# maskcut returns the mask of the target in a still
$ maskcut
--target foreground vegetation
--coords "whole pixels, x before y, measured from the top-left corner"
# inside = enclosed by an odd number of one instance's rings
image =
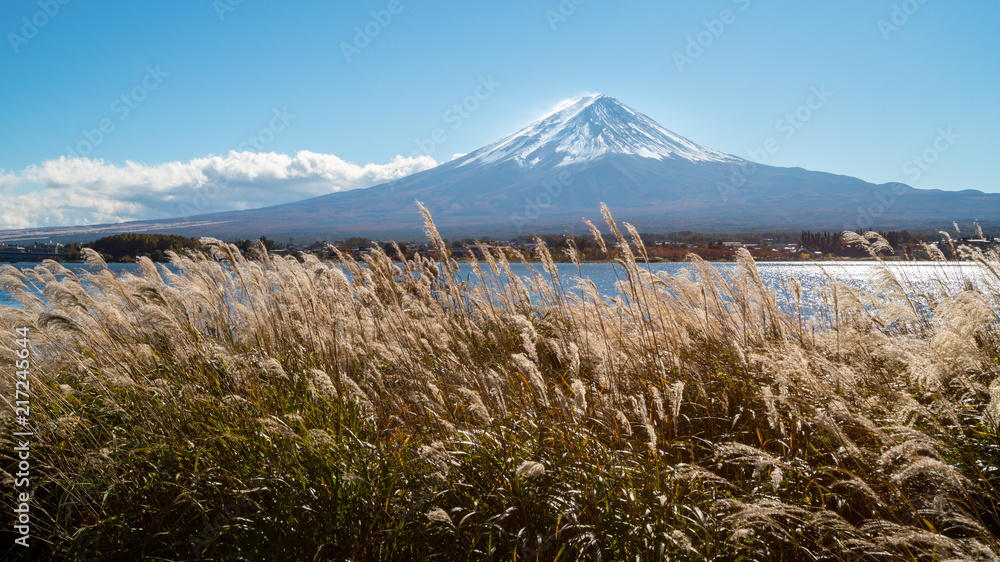
[[[942,266],[940,285],[910,286],[884,265],[873,295],[836,283],[824,290],[825,309],[804,311],[802,289],[792,280],[785,301],[763,284],[748,253],[740,252],[738,273],[727,278],[695,256],[686,275],[651,274],[605,210],[609,225],[622,249],[620,295],[603,299],[589,282],[569,287],[546,254],[529,284],[513,276],[504,255],[487,255],[471,282],[458,277],[456,262],[420,259],[396,264],[377,248],[360,264],[342,255],[343,268],[306,256],[304,263],[260,254],[249,262],[231,245],[203,239],[212,256],[170,254],[176,273],[142,259],[140,275],[113,276],[94,252],[83,250],[97,271],[81,279],[52,261],[31,270],[0,269],[0,285],[16,292],[23,309],[0,308],[5,339],[0,355],[5,373],[13,371],[15,328],[30,326],[32,357],[33,557],[50,560],[995,560],[1000,558],[1000,451],[995,424],[1000,419],[996,309],[1000,302],[1000,256],[964,250],[984,273],[951,289],[956,272]],[[3,409],[4,487],[13,490],[13,408]],[[428,236],[445,256],[444,244],[427,215]],[[882,239],[854,239],[878,255]],[[44,302],[20,288],[44,285]],[[2,396],[11,402],[13,381],[5,376]],[[2,510],[11,514],[13,495],[4,491]]]

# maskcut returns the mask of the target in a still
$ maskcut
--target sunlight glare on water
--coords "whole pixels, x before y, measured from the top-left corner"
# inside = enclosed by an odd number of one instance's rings
[[[844,262],[813,263],[793,262],[766,262],[756,264],[763,282],[775,290],[780,301],[791,299],[789,285],[791,277],[796,277],[803,289],[803,306],[817,309],[821,304],[820,289],[829,285],[831,280],[861,289],[869,289],[880,266],[872,262]],[[974,263],[890,262],[887,267],[906,285],[912,284],[928,291],[939,291],[938,280],[950,292],[960,291],[968,279],[974,281],[982,275],[981,269]],[[574,264],[560,263],[557,267],[564,287],[570,291],[574,288],[581,276],[592,281],[603,296],[617,295],[616,283],[625,277],[623,268],[610,263],[583,263],[579,271]],[[683,269],[692,269],[688,263],[655,263],[648,266],[653,273],[679,274]],[[134,264],[109,264],[109,268],[117,274],[138,272],[138,266]],[[709,265],[717,268],[725,275],[736,275],[737,264],[717,262]],[[0,305],[19,306],[9,293],[0,290]],[[510,266],[516,275],[528,277],[528,268],[523,264],[515,263]],[[459,270],[462,277],[473,277],[471,264],[461,262]],[[69,269],[79,274],[91,268],[83,264],[64,264]],[[40,265],[36,263],[12,264],[22,270]],[[536,272],[543,272],[541,264],[530,264]]]

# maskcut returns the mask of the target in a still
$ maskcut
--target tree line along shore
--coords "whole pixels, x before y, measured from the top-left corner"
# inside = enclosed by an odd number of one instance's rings
[[[847,241],[843,233],[803,231],[799,233],[780,232],[725,235],[681,231],[661,234],[640,234],[650,262],[668,262],[683,261],[692,253],[707,261],[735,261],[738,248],[746,249],[756,261],[786,261],[872,259],[865,250]],[[168,252],[205,251],[200,239],[165,234],[127,233],[108,236],[88,243],[13,245],[0,245],[0,261],[41,261],[45,259],[67,262],[80,262],[82,248],[94,249],[106,262],[127,263],[144,257],[156,262],[168,262]],[[475,239],[445,240],[449,257],[458,260],[481,258],[485,250],[503,251],[509,259],[523,258],[535,262],[540,241],[545,243],[557,263],[571,261],[567,251],[574,244],[581,261],[592,262],[611,261],[622,256],[622,249],[618,243],[602,249],[592,235],[543,234],[536,236],[520,236],[507,240]],[[432,245],[422,242],[392,242],[356,237],[330,242],[325,240],[308,243],[282,242],[262,236],[255,240],[244,239],[231,241],[246,257],[255,242],[260,242],[272,255],[297,256],[311,254],[320,259],[337,259],[336,251],[356,257],[367,254],[377,246],[394,260],[412,259],[416,255],[440,259],[439,250]],[[931,260],[928,246],[933,245],[951,259],[949,244],[939,244],[942,234],[914,233],[905,230],[878,232],[893,249],[882,252],[881,258],[891,260]],[[991,249],[997,242],[977,229],[976,235],[964,237],[959,232],[955,237],[965,244],[985,249]]]

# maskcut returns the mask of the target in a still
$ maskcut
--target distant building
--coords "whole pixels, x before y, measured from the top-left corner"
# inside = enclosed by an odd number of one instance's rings
[[[64,245],[50,242],[47,244],[38,243],[27,246],[18,244],[12,245],[0,244],[0,261],[11,261],[34,260],[58,258],[68,258],[69,254],[64,251]]]

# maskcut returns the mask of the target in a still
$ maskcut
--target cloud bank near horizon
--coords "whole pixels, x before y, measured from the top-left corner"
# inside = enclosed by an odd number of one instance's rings
[[[436,166],[437,162],[429,156],[408,157],[397,156],[388,163],[359,165],[333,155],[302,151],[292,156],[286,154],[231,151],[228,155],[198,158],[185,162],[176,161],[153,165],[128,161],[121,166],[98,159],[65,157],[29,166],[18,172],[0,169],[0,194],[5,202],[0,209],[0,230],[58,226],[78,226],[139,220],[173,218],[198,214],[258,208],[286,203],[335,192],[364,188],[395,180]]]

